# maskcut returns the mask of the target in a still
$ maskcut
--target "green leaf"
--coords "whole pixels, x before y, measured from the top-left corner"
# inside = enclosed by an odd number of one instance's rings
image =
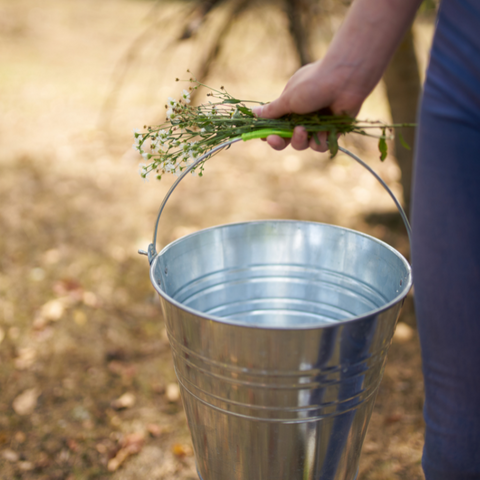
[[[330,158],[334,158],[338,152],[338,143],[336,131],[335,129],[334,129],[329,132],[328,139],[328,145],[330,153]]]
[[[236,104],[241,103],[241,100],[234,99],[232,98],[233,99],[228,99],[223,101],[222,103],[225,104]]]
[[[250,117],[254,117],[254,116],[251,110],[245,107],[241,106],[237,106],[236,108],[241,112]]]
[[[319,140],[317,132],[315,132],[311,135],[313,135],[314,140],[317,145],[321,145],[321,144]]]
[[[386,133],[384,128],[382,132],[382,137],[380,137],[378,145],[379,150],[381,155],[380,156],[380,161],[384,161],[387,156],[388,152],[387,141],[386,143],[385,133]]]
[[[400,131],[399,133],[398,131],[397,135],[400,142],[402,146],[408,150],[411,150],[411,148],[405,140]]]

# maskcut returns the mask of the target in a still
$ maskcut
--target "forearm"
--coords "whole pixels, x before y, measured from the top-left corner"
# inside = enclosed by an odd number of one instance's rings
[[[256,115],[268,118],[276,118],[289,113],[304,114],[320,110],[327,107],[335,114],[345,114],[356,116],[363,102],[379,81],[393,54],[413,20],[421,0],[354,0],[344,22],[334,38],[325,57],[318,61],[301,68],[291,77],[280,97],[255,111]],[[305,131],[298,126],[291,141],[293,147],[300,150],[310,145],[315,150],[323,151],[327,149],[326,134],[320,134],[317,140],[309,139]],[[282,149],[289,142],[273,136],[268,142],[275,148]]]
[[[336,75],[344,75],[344,88],[358,90],[359,95],[366,97],[376,85],[380,79],[398,45],[412,22],[422,0],[355,0],[350,8],[344,22],[334,38],[325,57],[321,62],[323,76],[330,70],[334,68]]]

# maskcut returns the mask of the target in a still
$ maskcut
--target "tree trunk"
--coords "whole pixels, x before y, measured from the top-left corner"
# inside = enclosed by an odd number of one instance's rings
[[[302,0],[286,0],[285,5],[286,14],[289,21],[289,28],[291,36],[294,41],[297,54],[300,65],[303,66],[313,61],[313,57],[311,53],[309,37],[310,29],[309,15],[312,7],[309,3]]]
[[[384,79],[386,87],[388,100],[390,104],[392,119],[394,123],[415,123],[418,103],[421,91],[421,85],[418,64],[414,47],[412,30],[410,29],[406,34],[390,63],[384,75]],[[403,128],[398,130],[411,148],[411,150],[406,149],[400,142],[399,135],[395,136],[395,153],[398,164],[401,170],[405,211],[409,214],[410,208],[415,132],[415,128]]]

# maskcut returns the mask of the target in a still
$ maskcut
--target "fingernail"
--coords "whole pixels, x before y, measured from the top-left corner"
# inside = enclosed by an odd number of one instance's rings
[[[307,132],[305,128],[306,127],[300,126],[296,126],[294,130],[297,135],[301,135],[306,137],[307,136]]]
[[[261,117],[262,115],[263,110],[263,106],[255,106],[257,107],[253,107],[252,110],[253,114],[257,117]]]

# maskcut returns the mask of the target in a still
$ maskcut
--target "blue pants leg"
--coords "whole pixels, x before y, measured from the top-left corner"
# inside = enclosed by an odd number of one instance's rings
[[[421,343],[426,395],[424,410],[426,429],[423,465],[427,480],[457,480],[480,479],[480,125],[470,121],[459,121],[455,116],[445,115],[435,108],[429,108],[436,102],[428,99],[428,85],[420,116],[416,157],[413,206],[413,239],[412,262],[418,325]]]

